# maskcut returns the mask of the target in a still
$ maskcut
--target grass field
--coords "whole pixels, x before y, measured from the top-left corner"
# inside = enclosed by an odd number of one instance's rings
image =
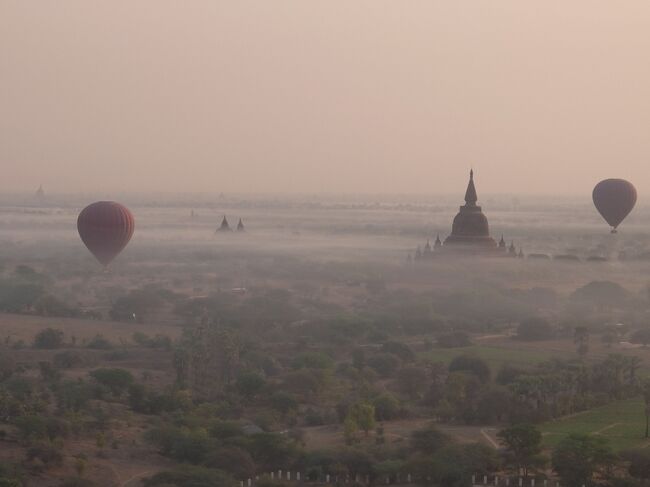
[[[543,433],[545,447],[552,448],[563,438],[572,433],[601,435],[609,440],[614,450],[618,451],[630,448],[637,448],[650,446],[650,441],[644,438],[645,429],[644,402],[642,398],[636,398],[616,402],[565,418],[545,423],[540,428]]]
[[[501,367],[505,364],[519,365],[523,366],[540,363],[555,357],[561,357],[560,353],[542,350],[536,351],[524,350],[513,348],[508,348],[476,345],[459,348],[437,348],[429,352],[424,353],[421,357],[436,361],[447,363],[457,356],[465,354],[474,355],[483,359],[489,364],[493,374],[496,374]]]

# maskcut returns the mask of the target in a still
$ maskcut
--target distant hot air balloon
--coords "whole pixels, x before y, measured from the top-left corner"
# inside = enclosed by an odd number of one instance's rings
[[[79,234],[83,242],[100,263],[106,266],[126,247],[134,232],[134,218],[129,209],[118,203],[110,201],[100,201],[91,204],[82,210],[78,217],[77,226]]]
[[[612,228],[612,233],[616,233],[616,229],[620,223],[624,220],[634,207],[637,199],[637,193],[635,187],[628,181],[621,179],[607,179],[598,183],[594,188],[592,195],[595,207],[606,221]]]

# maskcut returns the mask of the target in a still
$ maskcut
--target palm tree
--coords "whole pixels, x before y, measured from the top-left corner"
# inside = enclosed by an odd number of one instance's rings
[[[577,347],[577,352],[583,360],[588,352],[589,348],[589,337],[590,337],[588,328],[584,326],[579,326],[574,329],[574,343]]]

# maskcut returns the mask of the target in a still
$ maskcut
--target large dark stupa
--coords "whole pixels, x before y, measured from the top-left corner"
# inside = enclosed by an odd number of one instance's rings
[[[490,236],[488,220],[482,211],[481,207],[477,205],[477,195],[473,178],[473,171],[470,171],[470,177],[465,196],[465,205],[461,206],[459,212],[455,217],[453,221],[451,234],[444,240],[444,247],[464,248],[497,249],[497,244],[494,239]]]
[[[489,223],[480,206],[477,205],[477,194],[474,182],[473,171],[470,171],[470,178],[465,195],[465,205],[461,206],[452,223],[452,233],[442,242],[437,236],[433,247],[428,240],[424,248],[418,247],[415,251],[413,258],[410,253],[408,260],[431,260],[441,256],[458,254],[463,255],[517,257],[524,257],[521,249],[517,252],[513,242],[508,249],[503,236],[498,244],[490,235]]]

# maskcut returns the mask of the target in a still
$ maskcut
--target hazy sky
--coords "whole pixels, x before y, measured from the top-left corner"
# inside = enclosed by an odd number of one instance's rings
[[[56,1],[0,0],[0,190],[33,190],[40,182],[50,191],[81,191],[336,192],[463,193],[469,167],[474,166],[480,193],[583,193],[589,196],[594,183],[605,177],[630,178],[641,194],[650,191],[650,1],[415,0],[175,1],[60,0]]]

